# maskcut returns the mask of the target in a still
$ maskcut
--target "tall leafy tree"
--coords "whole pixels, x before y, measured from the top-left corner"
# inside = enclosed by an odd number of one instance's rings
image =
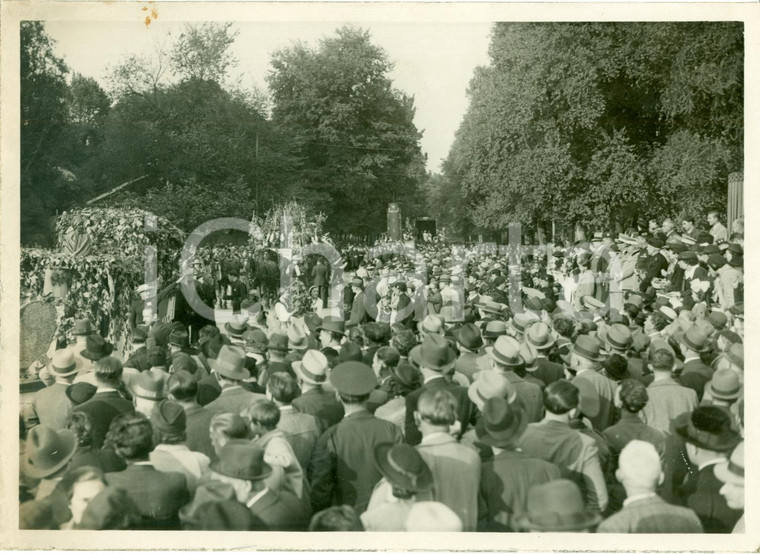
[[[372,42],[368,32],[354,27],[342,27],[331,37],[321,40],[316,48],[300,43],[276,52],[271,59],[272,70],[268,80],[273,102],[272,121],[296,142],[304,160],[303,173],[305,189],[317,199],[318,205],[328,216],[327,226],[344,232],[366,233],[383,229],[385,225],[385,205],[393,200],[400,203],[405,216],[413,216],[419,205],[417,187],[424,178],[424,162],[419,145],[420,133],[414,125],[414,102],[412,98],[394,88],[388,74],[392,67],[386,53]]]

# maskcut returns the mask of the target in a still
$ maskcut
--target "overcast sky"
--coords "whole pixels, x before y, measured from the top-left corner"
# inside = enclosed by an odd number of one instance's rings
[[[390,76],[396,87],[415,97],[416,108],[415,125],[424,133],[421,142],[423,151],[428,155],[427,169],[438,173],[442,161],[447,155],[457,129],[467,108],[466,91],[475,67],[486,64],[491,23],[464,23],[430,22],[390,23],[353,21],[354,25],[370,30],[373,43],[384,48],[395,67]],[[155,43],[164,40],[169,33],[175,36],[181,31],[182,24],[163,22],[159,19],[147,28],[139,22],[91,22],[47,21],[46,30],[57,41],[56,49],[72,70],[94,78],[103,84],[107,66],[114,65],[128,53],[150,53]],[[347,22],[284,22],[278,23],[235,23],[240,32],[233,47],[234,53],[239,62],[235,70],[245,86],[265,88],[270,56],[275,51],[299,40],[315,45],[320,38],[334,34],[334,30]]]

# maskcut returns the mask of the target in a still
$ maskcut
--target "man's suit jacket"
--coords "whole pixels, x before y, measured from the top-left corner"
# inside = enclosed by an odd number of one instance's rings
[[[561,474],[560,469],[554,464],[514,450],[504,450],[492,458],[482,461],[479,501],[480,502],[478,531],[493,532],[515,530],[511,523],[526,513],[528,492],[532,486],[560,478]]]
[[[359,514],[365,510],[370,499],[373,488],[380,479],[381,475],[375,465],[373,455],[374,447],[381,442],[402,443],[402,432],[392,423],[376,418],[366,411],[360,411],[347,416],[336,425],[327,430],[318,440],[309,465],[308,474],[311,485],[311,499],[314,513],[331,506],[346,504],[354,507]]]
[[[437,433],[425,439],[416,448],[429,467],[433,476],[433,500],[445,504],[457,514],[462,521],[464,531],[476,531],[478,516],[478,494],[480,483],[481,462],[478,451],[468,446],[458,443],[454,437],[444,433]]]
[[[269,531],[304,531],[308,528],[310,514],[307,508],[292,493],[282,490],[276,492],[268,488],[266,493],[249,507],[251,512],[265,523]]]
[[[313,285],[319,287],[328,285],[328,267],[322,264],[314,265],[312,272],[314,279]]]
[[[551,361],[545,357],[541,356],[536,358],[537,370],[531,373],[537,378],[544,382],[547,386],[556,381],[564,378],[564,369],[562,365]]]
[[[205,406],[207,410],[214,413],[229,412],[239,414],[254,402],[259,399],[266,399],[266,395],[252,393],[239,386],[232,386],[222,390],[220,396]]]
[[[462,352],[455,364],[454,370],[466,376],[471,383],[475,380],[474,375],[482,370],[478,360],[483,357],[471,352]]]
[[[743,510],[736,510],[729,508],[724,497],[719,492],[724,483],[717,478],[714,473],[715,465],[709,465],[698,472],[696,477],[692,475],[680,489],[677,493],[681,504],[693,509],[699,518],[706,533],[731,533],[734,527],[743,514]]]
[[[295,409],[302,413],[311,415],[315,417],[320,426],[320,434],[325,431],[330,427],[340,422],[344,415],[344,409],[342,405],[336,398],[334,392],[329,392],[320,387],[317,389],[310,389],[297,398],[293,400],[292,405]]]
[[[614,416],[614,401],[616,390],[616,385],[608,378],[593,370],[586,370],[576,375],[572,382],[575,383],[580,380],[584,380],[590,383],[597,392],[599,397],[599,413],[593,417],[586,415],[596,430],[600,432],[606,428],[613,422]]]
[[[698,405],[697,395],[695,391],[680,384],[671,378],[651,382],[647,389],[649,400],[640,413],[644,422],[648,425],[664,433],[670,433],[673,420],[682,414],[693,411]]]
[[[714,372],[715,371],[700,360],[691,360],[685,363],[678,380],[684,386],[690,388],[696,392],[698,400],[701,400],[704,394],[704,388],[707,382],[711,380]]]
[[[211,459],[216,458],[216,454],[211,442],[210,435],[210,422],[215,413],[199,405],[198,405],[185,409],[186,421],[186,443],[189,449],[193,451],[203,453]]]
[[[351,310],[349,319],[346,323],[346,327],[349,327],[358,325],[362,325],[372,320],[371,319],[365,307],[365,292],[361,292],[353,297]]]
[[[661,270],[667,270],[669,265],[664,256],[658,251],[654,255],[650,255],[647,259],[646,266],[646,282],[650,283],[653,278],[662,278]]]
[[[57,430],[64,429],[66,426],[67,420],[73,409],[73,404],[66,395],[66,391],[70,385],[63,383],[57,382],[36,392],[31,403],[27,408],[24,416],[26,428],[28,430],[39,424],[47,426]]]
[[[514,387],[516,391],[518,399],[522,402],[528,422],[532,423],[540,421],[544,417],[543,395],[541,387],[522,378],[512,371],[507,371],[502,373]]]
[[[461,424],[461,432],[460,436],[466,432],[469,425],[474,424],[477,412],[476,408],[472,403],[468,396],[467,389],[441,376],[432,379],[407,395],[406,400],[405,431],[405,440],[408,444],[415,445],[421,441],[422,436],[414,420],[414,412],[417,406],[417,402],[422,393],[428,390],[441,388],[452,393],[457,400],[458,405],[457,418]]]
[[[99,449],[103,444],[106,435],[113,419],[117,416],[123,413],[130,413],[134,411],[134,407],[132,403],[120,396],[118,392],[114,391],[109,391],[105,392],[98,392],[89,400],[80,405],[75,407],[73,411],[86,413],[90,418],[92,422],[92,446]]]
[[[130,464],[124,471],[106,474],[106,480],[108,485],[124,489],[135,504],[143,518],[140,528],[163,530],[179,529],[179,509],[187,503],[190,499],[185,477],[182,473],[166,472],[157,471],[151,464]]]
[[[584,493],[588,507],[602,511],[606,508],[608,499],[606,485],[600,463],[598,449],[593,438],[571,428],[566,423],[550,420],[529,424],[520,441],[520,448],[527,455],[548,461],[558,466],[563,476],[575,481]]]
[[[142,346],[135,350],[129,358],[124,364],[124,367],[131,367],[136,369],[141,372],[150,369],[147,356],[147,346]]]
[[[603,521],[597,528],[596,533],[702,533],[703,529],[697,514],[691,509],[669,504],[656,495],[651,497],[633,501],[622,508],[622,510]]]
[[[280,408],[280,419],[277,428],[283,431],[285,438],[291,446],[298,461],[302,468],[307,468],[318,438],[321,435],[318,423],[315,417],[311,415],[298,412],[291,406],[285,406]]]

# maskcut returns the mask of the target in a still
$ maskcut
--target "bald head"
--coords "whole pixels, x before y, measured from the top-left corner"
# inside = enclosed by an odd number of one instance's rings
[[[632,440],[623,449],[619,457],[619,467],[616,474],[618,479],[627,489],[632,488],[654,491],[661,481],[663,476],[660,458],[655,448],[651,443],[639,440]]]

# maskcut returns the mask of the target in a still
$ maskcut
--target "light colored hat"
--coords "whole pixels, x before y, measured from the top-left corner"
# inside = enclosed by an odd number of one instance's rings
[[[498,371],[480,371],[475,381],[468,387],[468,395],[471,401],[481,410],[488,399],[496,397],[500,397],[505,399],[510,403],[514,402],[517,396],[516,389],[502,373]]]
[[[327,378],[327,370],[329,363],[327,359],[323,353],[317,350],[307,350],[301,361],[294,361],[291,365],[297,376],[305,382],[317,385],[325,383]]]

